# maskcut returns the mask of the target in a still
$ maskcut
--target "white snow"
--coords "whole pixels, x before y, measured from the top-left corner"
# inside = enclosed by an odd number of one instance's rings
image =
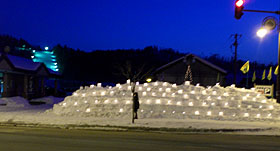
[[[225,121],[280,121],[280,105],[253,90],[242,89],[232,86],[224,88],[218,85],[211,87],[205,88],[198,85],[196,86],[190,85],[188,81],[183,85],[178,85],[161,82],[150,83],[140,84],[136,86],[136,90],[139,94],[140,109],[138,111],[140,119],[147,119],[151,118],[162,119],[201,119]],[[131,115],[132,98],[131,87],[129,84],[116,85],[118,86],[112,88],[106,87],[107,88],[93,86],[82,88],[73,93],[73,95],[66,97],[64,101],[54,106],[53,110],[49,111],[58,115],[69,116],[91,117],[108,118],[121,118],[128,119]]]
[[[65,98],[62,102],[55,104],[60,101],[51,101],[57,98],[52,97],[37,99],[31,101],[43,101],[48,104],[36,106],[25,105],[20,108],[16,107],[7,109],[7,106],[0,106],[0,122],[8,122],[41,124],[56,125],[84,125],[115,126],[171,128],[219,129],[256,129],[267,130],[259,133],[269,135],[280,135],[280,105],[273,100],[267,98],[251,89],[242,89],[231,86],[224,88],[218,85],[205,88],[199,85],[193,86],[187,82],[183,85],[177,85],[164,82],[153,82],[155,83],[136,84],[136,90],[139,94],[140,106],[138,113],[138,118],[133,125],[131,122],[131,115],[132,101],[131,86],[128,84],[117,84],[116,87],[101,87],[100,83],[96,86],[82,87],[71,95]]]

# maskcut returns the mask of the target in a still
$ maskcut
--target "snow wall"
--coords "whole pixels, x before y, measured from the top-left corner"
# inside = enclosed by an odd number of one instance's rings
[[[181,119],[203,119],[226,120],[244,120],[249,121],[272,120],[280,120],[280,105],[266,98],[265,96],[258,93],[253,89],[236,88],[234,85],[227,87],[222,87],[218,84],[215,86],[206,88],[198,85],[191,85],[189,81],[187,81],[182,85],[171,84],[166,82],[157,82],[140,84],[136,82],[136,87],[135,89],[139,96],[140,107],[138,111],[138,116],[140,119],[147,118],[158,118]],[[83,87],[76,91],[70,96],[66,97],[63,102],[54,105],[53,109],[49,111],[59,115],[66,116],[100,117],[105,118],[131,118],[132,110],[132,95],[131,88],[129,81],[125,84],[118,84],[114,87],[101,87],[100,83],[96,86],[94,85]]]

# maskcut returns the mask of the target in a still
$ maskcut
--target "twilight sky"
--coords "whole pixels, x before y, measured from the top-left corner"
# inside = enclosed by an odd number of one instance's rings
[[[172,48],[181,52],[190,52],[202,56],[207,56],[213,54],[218,54],[230,58],[233,54],[233,50],[229,49],[234,39],[229,37],[234,33],[242,34],[238,51],[238,58],[246,60],[257,61],[267,64],[271,62],[276,63],[278,52],[277,38],[278,38],[276,30],[273,31],[262,40],[256,36],[256,31],[261,25],[262,20],[267,16],[279,16],[273,14],[251,13],[246,12],[240,20],[234,19],[234,4],[235,0],[143,0],[139,1],[133,0],[6,0],[1,2],[0,17],[0,34],[8,34],[18,38],[22,38],[34,45],[47,46],[53,46],[57,44],[65,45],[87,51],[98,49],[118,49],[141,48],[151,45],[156,45],[162,48]],[[280,10],[280,0],[245,0],[245,9],[276,10]]]

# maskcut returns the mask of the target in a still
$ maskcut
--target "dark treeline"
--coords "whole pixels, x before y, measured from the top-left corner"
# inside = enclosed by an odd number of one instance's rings
[[[142,79],[152,74],[155,69],[174,60],[187,54],[188,53],[180,53],[170,48],[166,49],[160,49],[155,46],[149,46],[142,49],[134,49],[102,50],[96,50],[88,52],[73,49],[66,46],[57,45],[52,49],[57,57],[58,66],[64,80],[71,80],[82,81],[86,83],[93,82],[111,83],[124,82],[129,78],[134,79],[133,75],[139,75],[137,80]],[[14,49],[17,47],[22,47],[24,44],[26,48],[36,49],[40,49],[40,47],[35,47],[31,45],[26,41],[22,39],[18,39],[5,35],[0,37],[0,51],[6,53],[30,58],[30,54],[25,51]],[[203,58],[224,69],[228,72],[227,83],[229,85],[233,83],[233,59],[220,56],[217,54],[209,56]],[[251,79],[254,71],[256,71],[257,77],[257,82],[263,84],[268,84],[268,81],[262,81],[261,76],[264,69],[268,71],[270,66],[276,67],[276,65],[270,64],[271,65],[260,64],[256,62],[250,62],[249,81],[251,86],[252,84]],[[237,81],[240,86],[245,86],[246,75],[243,75],[239,68],[248,60],[238,60],[237,65]],[[275,80],[275,75],[272,79]]]
[[[59,69],[63,75],[64,79],[71,79],[88,81],[103,82],[113,83],[118,82],[123,82],[132,76],[141,72],[141,75],[145,75],[147,76],[151,74],[153,70],[167,63],[186,54],[177,52],[172,49],[158,49],[158,47],[152,46],[147,47],[143,49],[111,50],[97,50],[90,52],[86,52],[69,48],[66,46],[63,47],[59,45],[53,48],[55,55],[57,55],[57,60],[59,65]]]

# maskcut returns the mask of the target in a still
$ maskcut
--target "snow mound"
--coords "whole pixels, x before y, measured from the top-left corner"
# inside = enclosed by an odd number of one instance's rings
[[[1,104],[6,104],[6,106],[11,107],[26,107],[30,106],[29,102],[27,102],[29,101],[21,97],[17,96],[15,97],[1,98],[0,100]]]
[[[46,96],[48,97],[39,98],[30,100],[30,102],[42,103],[47,104],[52,104],[50,105],[55,104],[56,104],[62,101],[63,101],[64,98],[59,98],[52,96]]]
[[[233,85],[228,87],[222,87],[218,84],[215,86],[206,88],[198,85],[194,86],[187,81],[182,85],[171,84],[166,82],[157,82],[141,84],[137,83],[135,89],[139,96],[140,108],[138,111],[139,118],[156,118],[179,119],[201,119],[224,120],[240,120],[251,121],[274,120],[280,120],[280,105],[258,93],[253,89],[245,89],[237,88]],[[130,84],[126,83],[127,84],[118,84],[114,87],[101,87],[101,84],[96,85],[92,85],[89,87],[82,87],[78,90],[74,92],[72,96],[67,96],[63,102],[54,105],[53,109],[47,112],[53,112],[58,115],[71,116],[93,117],[114,118],[127,118],[131,117],[132,107],[132,96]]]

